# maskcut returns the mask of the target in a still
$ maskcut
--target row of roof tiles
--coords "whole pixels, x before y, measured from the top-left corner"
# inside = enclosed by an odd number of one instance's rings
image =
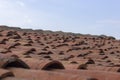
[[[85,69],[85,68],[81,68],[82,64],[77,67],[76,66],[78,65],[68,65],[72,67],[70,67],[66,66],[67,67],[64,67],[64,63],[62,64],[61,62],[57,61],[50,61],[44,60],[46,61],[40,60],[34,59],[34,60],[31,58],[17,58],[12,57],[8,58],[2,58],[0,61],[0,68],[1,66],[0,73],[0,78],[4,80],[4,79],[6,80],[8,77],[8,80],[10,80],[11,77],[11,80],[17,78],[15,77],[20,78],[21,78],[20,80],[24,79],[27,80],[27,79],[32,80],[40,80],[38,79],[45,80],[56,80],[57,77],[57,80],[86,80],[86,78],[93,77],[97,79],[95,80],[106,80],[110,78],[112,77],[110,75],[114,75],[114,80],[116,77],[116,79],[120,77],[120,74],[116,73],[111,73],[98,71],[100,70],[106,71],[110,71],[110,70],[114,72],[114,71],[119,73],[120,69],[119,67],[102,67],[102,65],[99,69],[98,66],[96,69],[91,63],[91,67],[89,66],[87,66],[87,69],[90,69],[88,70],[74,70],[77,69]],[[100,76],[102,77],[103,76],[102,73],[106,75],[105,77],[108,78],[106,79],[100,79]],[[97,71],[93,71],[95,70],[99,70]],[[85,64],[88,62],[84,63]],[[68,67],[68,69],[66,68]],[[98,75],[99,73],[100,75]],[[108,73],[109,75],[107,75]],[[112,80],[111,78],[110,80]],[[83,76],[80,76],[81,75]]]

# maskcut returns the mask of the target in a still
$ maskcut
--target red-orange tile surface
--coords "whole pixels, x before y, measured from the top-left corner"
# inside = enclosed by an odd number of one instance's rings
[[[93,35],[85,35],[81,34],[67,33],[59,31],[54,32],[50,31],[38,30],[16,28],[5,26],[0,26],[0,80],[120,80],[120,40],[118,40],[111,36],[99,35],[101,36]]]

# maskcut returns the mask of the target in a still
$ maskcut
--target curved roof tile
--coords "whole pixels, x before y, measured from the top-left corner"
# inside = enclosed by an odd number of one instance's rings
[[[17,67],[21,68],[25,68],[29,69],[29,66],[24,62],[20,59],[12,57],[8,58],[2,58],[0,61],[0,67],[3,68]]]
[[[30,58],[20,58],[28,65],[29,65],[30,68],[33,69],[48,70],[53,69],[65,69],[62,63],[58,61],[51,61],[45,60],[41,60]]]
[[[13,77],[14,75],[11,71],[3,69],[0,69],[0,79],[8,77]]]

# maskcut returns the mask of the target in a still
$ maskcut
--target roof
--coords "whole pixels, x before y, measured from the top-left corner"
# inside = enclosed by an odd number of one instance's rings
[[[5,26],[0,26],[0,80],[119,80],[120,78],[120,60],[119,62],[120,58],[119,59],[120,53],[120,41],[115,39],[116,38],[105,36],[99,36],[85,35],[75,34],[55,32],[39,30],[28,30],[12,28]]]

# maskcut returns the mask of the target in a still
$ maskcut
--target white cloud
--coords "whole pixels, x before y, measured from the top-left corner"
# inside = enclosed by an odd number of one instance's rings
[[[22,26],[23,25],[32,23],[32,19],[28,18],[30,17],[25,17],[25,15],[30,15],[28,14],[29,10],[27,10],[27,8],[24,2],[22,1],[24,0],[12,0],[14,1],[10,0],[0,0],[0,12],[1,10],[0,15],[0,24],[8,25],[13,26]]]
[[[25,7],[25,3],[21,1],[17,0],[19,1],[16,1],[17,4],[22,7]]]
[[[10,8],[11,3],[9,1],[5,0],[0,0],[0,9],[4,8],[8,8],[9,7]]]

